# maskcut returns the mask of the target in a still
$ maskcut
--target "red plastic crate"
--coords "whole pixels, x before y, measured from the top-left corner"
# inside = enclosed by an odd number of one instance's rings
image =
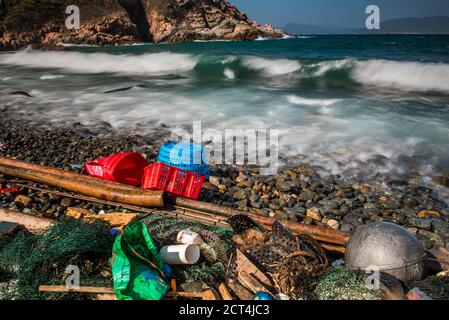
[[[162,163],[157,163],[145,168],[142,183],[142,188],[152,190],[166,190],[167,187],[170,180],[171,174],[172,176],[173,167]]]
[[[202,186],[206,179],[204,176],[195,174],[191,174],[188,180],[187,185],[184,191],[183,196],[190,199],[197,200],[199,196]]]
[[[189,177],[191,174],[187,171],[178,168],[172,167],[172,171],[167,188],[165,190],[169,193],[173,195],[178,195],[182,196],[187,184]]]
[[[191,199],[197,200],[203,184],[207,179],[203,176],[162,163],[157,163],[145,168],[142,183],[142,188],[152,190],[166,190],[170,195],[181,196]]]

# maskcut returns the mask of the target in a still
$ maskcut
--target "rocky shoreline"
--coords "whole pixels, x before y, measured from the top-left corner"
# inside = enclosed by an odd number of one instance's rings
[[[412,181],[391,183],[388,191],[375,184],[359,183],[349,183],[340,177],[334,176],[321,176],[312,164],[303,163],[282,168],[276,176],[259,176],[257,168],[229,166],[211,166],[212,176],[204,186],[200,200],[218,204],[277,218],[303,222],[309,224],[327,226],[334,229],[351,232],[360,225],[372,222],[385,221],[404,226],[414,233],[427,250],[442,247],[449,248],[449,207],[437,197],[432,189]],[[78,124],[71,125],[67,128],[54,126],[49,123],[35,122],[26,119],[20,114],[11,114],[5,109],[0,109],[0,116],[4,125],[0,128],[0,154],[26,161],[80,172],[84,162],[114,153],[129,151],[140,152],[150,162],[155,162],[159,148],[169,137],[168,131],[160,130],[160,134],[147,137],[120,133],[105,125],[100,131]],[[117,211],[114,207],[56,196],[51,196],[23,188],[18,199],[18,194],[0,194],[0,208],[7,208],[31,214],[40,214],[46,217],[57,218],[65,214],[68,207],[74,206],[92,210],[97,213],[101,211]],[[5,188],[15,186],[12,178],[0,175],[0,183]]]
[[[22,0],[5,3],[0,10],[0,50],[16,50],[32,45],[37,48],[54,50],[63,49],[65,44],[90,45],[120,45],[140,43],[183,42],[198,40],[254,40],[261,37],[266,38],[281,38],[286,33],[269,25],[263,25],[251,20],[233,5],[223,0],[153,0],[149,1],[145,0],[132,1],[126,0],[106,0],[102,6],[94,2],[81,0],[69,2],[62,0],[53,1],[51,5],[35,0]],[[65,9],[68,4],[77,4],[80,9],[80,29],[68,30],[65,23]]]

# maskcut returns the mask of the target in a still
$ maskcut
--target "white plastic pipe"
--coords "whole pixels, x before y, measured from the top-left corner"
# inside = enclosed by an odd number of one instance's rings
[[[164,263],[171,265],[190,265],[194,264],[199,261],[200,255],[200,250],[199,246],[195,244],[189,245],[174,245],[166,246],[162,247],[160,251],[160,255]]]

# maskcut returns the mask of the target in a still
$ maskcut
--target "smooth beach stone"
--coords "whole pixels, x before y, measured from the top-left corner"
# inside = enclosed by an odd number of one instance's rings
[[[430,230],[431,230],[432,226],[431,220],[415,218],[408,218],[406,222],[409,226],[415,227],[419,229]]]

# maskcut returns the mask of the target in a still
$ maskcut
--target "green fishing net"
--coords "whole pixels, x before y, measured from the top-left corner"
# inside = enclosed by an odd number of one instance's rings
[[[80,273],[80,286],[111,286],[112,282],[108,260],[111,255],[111,250],[114,239],[110,232],[110,225],[101,221],[96,221],[92,223],[85,223],[70,219],[64,219],[57,223],[43,234],[36,236],[24,231],[12,236],[0,239],[0,277],[3,277],[2,281],[15,280],[16,287],[10,292],[10,296],[3,294],[3,299],[56,299],[62,297],[76,299],[83,298],[78,294],[58,294],[40,293],[38,289],[39,285],[64,285],[67,276],[66,269],[70,265],[79,267]]]
[[[318,281],[314,291],[319,300],[381,300],[381,291],[376,289],[370,289],[366,286],[365,279],[354,271],[342,266],[337,266],[329,269],[325,275]]]

